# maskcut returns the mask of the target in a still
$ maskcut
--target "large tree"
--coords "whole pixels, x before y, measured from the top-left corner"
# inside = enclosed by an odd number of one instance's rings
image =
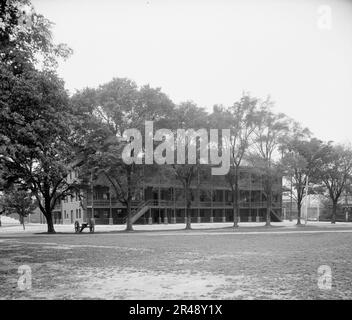
[[[257,109],[258,99],[252,97],[248,94],[243,94],[240,100],[236,102],[230,107],[226,108],[215,106],[213,112],[210,116],[211,126],[218,129],[229,128],[230,130],[231,139],[230,141],[231,167],[225,178],[230,187],[233,201],[233,217],[234,227],[238,227],[238,218],[240,209],[239,188],[239,184],[240,168],[250,147],[253,143],[254,131],[258,121],[257,116]]]
[[[283,170],[288,177],[294,191],[291,195],[296,202],[298,215],[297,218],[297,225],[301,225],[301,213],[302,203],[306,193],[308,192],[307,188],[312,187],[317,183],[319,166],[320,164],[320,159],[324,152],[324,149],[321,141],[315,138],[309,138],[309,136],[300,130],[303,135],[291,135],[285,140],[282,147],[284,153],[282,161]]]
[[[133,231],[132,220],[132,200],[139,190],[144,177],[142,167],[134,163],[128,164],[125,163],[122,157],[123,148],[126,146],[126,142],[122,141],[118,138],[114,139],[110,137],[105,144],[100,147],[97,152],[88,156],[88,160],[85,164],[84,169],[82,172],[86,174],[91,174],[92,179],[89,183],[93,183],[94,179],[103,179],[112,189],[114,194],[120,203],[122,203],[126,208],[127,213],[126,220],[126,231]]]
[[[183,163],[176,161],[171,167],[172,173],[177,180],[181,183],[183,189],[183,193],[185,204],[185,210],[186,228],[187,230],[191,229],[191,210],[192,192],[191,184],[196,181],[204,166],[201,164],[200,157],[200,149],[204,146],[200,140],[196,135],[196,130],[204,129],[207,136],[208,134],[206,129],[208,125],[208,119],[206,111],[202,108],[198,107],[195,103],[188,101],[180,104],[175,110],[172,127],[175,137],[176,135],[174,150],[179,154],[184,154]],[[190,153],[193,148],[195,152],[195,161],[190,161]],[[178,134],[178,130],[185,130],[185,136],[181,136]],[[191,130],[195,130],[193,135]]]
[[[54,69],[57,65],[57,58],[67,58],[73,51],[64,44],[55,44],[52,40],[52,35],[51,31],[52,23],[42,15],[37,13],[29,0],[5,0],[0,2],[0,64],[14,74],[20,74],[23,72],[37,68]]]
[[[12,189],[14,190],[9,190],[3,194],[0,198],[1,214],[9,215],[14,214],[19,214],[19,219],[23,226],[24,231],[25,229],[25,225],[24,218],[31,214],[37,206],[35,202],[32,198],[32,194],[30,192],[23,190],[18,190]]]
[[[344,190],[346,190],[348,181],[352,178],[352,148],[341,145],[334,145],[331,143],[324,143],[324,151],[320,159],[318,175],[321,180],[321,186],[316,188],[317,191],[322,193],[331,199],[332,209],[331,224],[335,224],[338,204],[340,198]]]
[[[54,72],[59,57],[67,57],[71,51],[64,45],[57,45],[52,42],[51,22],[41,15],[36,13],[28,0],[15,0],[11,1],[3,1],[0,6],[0,144],[0,159],[2,175],[6,188],[15,182],[30,190],[37,199],[39,208],[46,218],[48,226],[48,232],[55,233],[52,218],[52,211],[57,201],[71,191],[72,186],[66,184],[67,165],[73,155],[69,143],[71,132],[70,123],[72,118],[72,114],[63,82]]]
[[[273,200],[273,191],[281,192],[279,179],[281,179],[282,173],[279,166],[280,156],[278,152],[280,144],[284,139],[288,131],[288,119],[283,113],[274,113],[272,110],[273,103],[268,97],[261,105],[260,109],[257,114],[258,123],[254,130],[255,138],[251,154],[250,159],[258,174],[263,177],[263,187],[266,198],[267,207],[266,210],[266,226],[270,226]]]
[[[86,89],[75,94],[71,101],[75,109],[83,111],[80,118],[82,136],[77,135],[81,148],[90,160],[86,163],[84,172],[88,174],[93,166],[96,170],[96,174],[103,174],[113,189],[118,200],[127,207],[126,231],[133,230],[132,223],[132,199],[140,187],[142,181],[145,162],[139,164],[133,163],[126,163],[122,157],[122,152],[131,141],[125,141],[124,132],[129,129],[137,129],[145,140],[145,121],[149,120],[154,122],[154,127],[158,128],[166,124],[168,117],[173,111],[174,103],[158,88],[152,88],[148,85],[138,88],[134,82],[125,78],[115,78],[111,81],[102,85],[97,89]],[[143,158],[144,152],[143,146],[140,150],[131,150],[131,159],[135,155]],[[99,130],[91,130],[92,126]]]
[[[59,199],[71,192],[73,186],[66,183],[67,165],[72,159],[72,153],[70,137],[71,133],[69,124],[72,118],[71,108],[68,102],[68,96],[64,88],[63,83],[53,72],[32,70],[24,73],[20,76],[16,76],[9,72],[0,73],[0,81],[2,85],[0,89],[0,163],[3,169],[3,178],[8,184],[19,183],[26,189],[30,189],[38,201],[38,205],[47,221],[49,233],[55,233],[52,218],[52,210]]]

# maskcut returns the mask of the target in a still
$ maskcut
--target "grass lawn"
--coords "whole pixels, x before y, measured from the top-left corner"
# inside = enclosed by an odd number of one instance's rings
[[[191,299],[352,299],[352,228],[342,229],[347,232],[326,232],[316,233],[302,232],[310,229],[297,228],[296,232],[258,232],[250,233],[234,232],[228,228],[215,230],[201,230],[185,232],[181,230],[125,233],[65,234],[48,235],[44,234],[10,235],[3,234],[0,238],[0,299]],[[21,292],[17,286],[19,265],[29,265],[32,271],[32,288]],[[323,290],[318,288],[318,268],[322,265],[329,265],[332,270],[332,290]]]

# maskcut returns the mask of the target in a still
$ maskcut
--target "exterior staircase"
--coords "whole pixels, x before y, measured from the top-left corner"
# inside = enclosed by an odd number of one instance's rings
[[[138,207],[132,210],[132,212],[131,223],[133,224],[149,210],[151,203],[152,205],[154,200],[151,199],[151,200],[141,202],[138,206]],[[127,214],[123,221],[125,224],[127,220],[127,219]]]
[[[283,206],[278,203],[273,201],[272,202],[272,208],[270,214],[270,218],[272,222],[282,222],[282,218],[278,216],[274,210],[272,209],[275,208],[280,208]],[[266,196],[264,197],[267,197],[267,193],[264,191],[262,191],[262,194]]]
[[[142,201],[136,208],[132,209],[132,215],[131,220],[132,224],[133,224],[146,213],[147,213],[150,208],[154,206],[155,206],[155,200],[151,199],[146,201]],[[271,221],[274,222],[282,222],[282,218],[274,211],[274,209],[271,209]],[[273,203],[272,202],[273,208],[280,208],[279,204],[274,202]],[[123,218],[123,223],[126,223],[127,219],[127,215]]]
[[[272,208],[270,214],[271,214],[271,218],[270,216],[272,222],[282,222],[282,221],[281,217],[278,216]]]

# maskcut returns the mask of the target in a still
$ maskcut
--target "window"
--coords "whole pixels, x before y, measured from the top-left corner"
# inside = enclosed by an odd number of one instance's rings
[[[81,218],[81,209],[79,209],[79,218]]]
[[[249,173],[245,171],[240,171],[239,176],[239,183],[248,184],[249,182]]]
[[[210,194],[210,190],[206,191],[208,190],[202,190],[201,188],[200,193],[200,201],[203,202],[209,202],[211,201]]]
[[[78,219],[79,218],[78,215],[78,209],[76,209],[76,218]]]
[[[65,209],[64,211],[64,216],[65,220],[67,218],[67,214]]]
[[[252,173],[251,176],[251,183],[257,185],[259,185],[261,181],[261,176],[257,175],[259,174]]]
[[[71,210],[71,218],[73,218],[73,210]]]

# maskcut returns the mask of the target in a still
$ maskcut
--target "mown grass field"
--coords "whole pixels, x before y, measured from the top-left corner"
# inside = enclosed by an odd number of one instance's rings
[[[38,234],[16,235],[0,235],[0,299],[7,299],[352,299],[352,228],[339,229],[335,232],[307,232],[309,228],[297,228],[296,230],[262,229],[258,232],[242,232],[241,228],[234,232],[230,227],[216,230],[172,231],[159,231],[124,233],[125,232],[85,234],[58,234],[54,235]],[[332,290],[323,290],[318,287],[318,268],[322,265],[329,265],[332,270]],[[32,283],[31,289],[21,291],[18,287],[18,267],[25,264],[31,267]]]

